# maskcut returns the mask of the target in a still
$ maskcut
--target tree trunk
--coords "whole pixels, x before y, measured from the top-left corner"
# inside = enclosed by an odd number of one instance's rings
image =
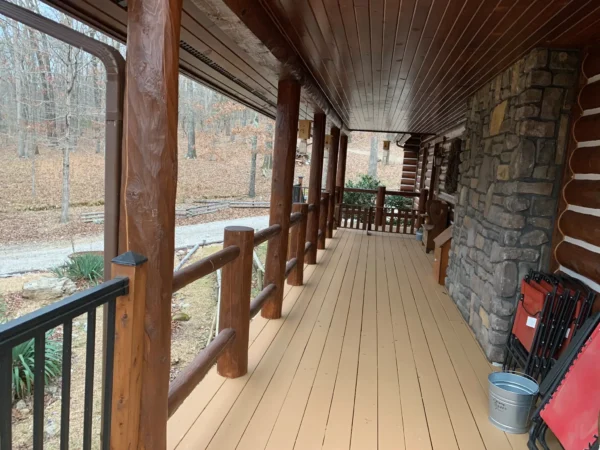
[[[61,223],[67,223],[69,219],[70,185],[70,154],[73,141],[72,136],[75,131],[71,120],[72,114],[72,100],[76,79],[78,72],[78,59],[79,51],[74,52],[73,48],[69,47],[66,67],[67,76],[66,97],[65,104],[66,108],[65,123],[65,133],[63,151],[63,179],[62,194],[61,217]]]
[[[69,179],[70,165],[70,157],[69,124],[66,127],[66,133],[65,135],[66,141],[63,147],[63,162],[62,173],[63,177],[62,190],[61,218],[60,223],[67,223],[69,219],[69,211],[70,189]],[[67,107],[70,108],[70,105]]]
[[[18,156],[22,158],[27,157],[26,141],[27,123],[24,109],[23,74],[20,48],[18,44],[15,47],[13,55],[14,61],[15,93],[17,126],[17,133],[18,139],[17,144]]]
[[[188,146],[186,158],[189,159],[196,159],[197,155],[196,150],[196,139],[195,130],[196,126],[195,113],[193,106],[194,88],[194,81],[188,79],[186,84],[187,97],[187,124]]]
[[[35,152],[31,157],[31,180],[32,186],[31,184],[32,192],[31,190],[32,198],[36,199],[37,194],[36,189],[36,168],[35,163],[36,159],[35,156]]]
[[[52,70],[50,62],[50,50],[48,42],[48,37],[45,33],[40,33],[41,39],[41,47],[35,31],[31,35],[35,50],[37,62],[39,69],[40,79],[42,83],[42,89],[44,105],[44,116],[46,127],[46,132],[49,143],[52,147],[58,145],[57,139],[56,114],[56,106]],[[31,0],[27,2],[28,8],[41,15],[38,0]]]
[[[257,144],[258,142],[256,132],[255,132],[251,139],[252,144],[251,151],[252,152],[251,157],[250,181],[249,184],[249,192],[248,194],[250,198],[254,198],[256,194],[255,192],[256,176],[257,151]],[[259,119],[258,118],[258,113],[255,113],[253,124],[254,128],[258,128]]]
[[[96,154],[101,154],[104,146],[101,117],[102,113],[102,99],[99,73],[100,69],[97,57],[92,60],[94,61],[92,69],[94,102],[96,111],[95,112],[97,119],[93,123],[95,143],[95,150]]]
[[[371,139],[370,153],[368,171],[368,175],[374,178],[377,178],[377,174],[378,152],[378,135],[373,132]]]
[[[251,155],[250,179],[249,185],[249,189],[248,196],[253,199],[256,195],[255,189],[256,173],[257,157],[257,153],[253,151]]]

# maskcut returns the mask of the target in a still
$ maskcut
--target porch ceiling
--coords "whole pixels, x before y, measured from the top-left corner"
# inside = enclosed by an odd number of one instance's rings
[[[271,117],[275,114],[277,84],[283,61],[286,69],[313,87],[303,90],[301,118],[310,118],[315,110],[332,108],[349,129],[364,129],[385,131],[438,132],[457,122],[464,115],[465,99],[488,80],[535,46],[580,47],[600,40],[600,4],[595,0],[388,0],[260,0],[185,0],[182,19],[180,64],[182,72]],[[100,0],[45,0],[123,42],[126,38],[126,1]]]

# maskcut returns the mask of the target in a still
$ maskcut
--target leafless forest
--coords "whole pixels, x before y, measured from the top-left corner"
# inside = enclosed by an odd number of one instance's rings
[[[105,80],[105,71],[99,60],[80,50],[0,15],[0,179],[0,227],[3,231],[0,243],[24,240],[44,240],[94,232],[101,232],[101,228],[82,224],[78,219],[87,211],[100,211],[103,203]],[[265,199],[269,197],[273,121],[185,77],[180,78],[178,203],[190,203],[202,198],[230,197],[234,198],[257,197]],[[360,173],[377,173],[377,151],[380,143],[376,135],[358,133],[353,135],[350,147],[362,149],[349,156],[348,173],[350,178]],[[124,45],[36,0],[14,0],[18,4],[115,47],[125,56]],[[398,167],[385,166],[379,169],[379,178],[393,180],[392,185],[398,183]],[[297,167],[297,175],[308,175],[308,165]],[[217,178],[225,183],[214,183]]]

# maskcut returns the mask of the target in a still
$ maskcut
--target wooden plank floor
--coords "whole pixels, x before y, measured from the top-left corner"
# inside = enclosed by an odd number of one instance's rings
[[[283,319],[270,321],[257,317],[251,324],[248,375],[234,380],[224,380],[213,369],[170,420],[168,430],[168,449],[309,449],[450,449],[497,450],[526,449],[526,435],[508,435],[494,428],[487,420],[487,375],[492,370],[478,344],[445,290],[434,282],[431,273],[432,259],[412,237],[338,230],[327,249],[319,254],[319,264],[307,268],[304,287],[286,287]]]

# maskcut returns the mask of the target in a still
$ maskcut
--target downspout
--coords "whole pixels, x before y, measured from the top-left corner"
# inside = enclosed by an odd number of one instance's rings
[[[105,280],[110,280],[111,260],[118,255],[118,244],[120,197],[121,163],[123,126],[123,105],[125,82],[125,61],[121,54],[115,48],[30,11],[4,0],[0,0],[0,13],[23,24],[80,49],[99,58],[105,68],[107,77],[106,88],[105,145],[105,189],[104,222],[105,226],[104,239],[104,268]]]

